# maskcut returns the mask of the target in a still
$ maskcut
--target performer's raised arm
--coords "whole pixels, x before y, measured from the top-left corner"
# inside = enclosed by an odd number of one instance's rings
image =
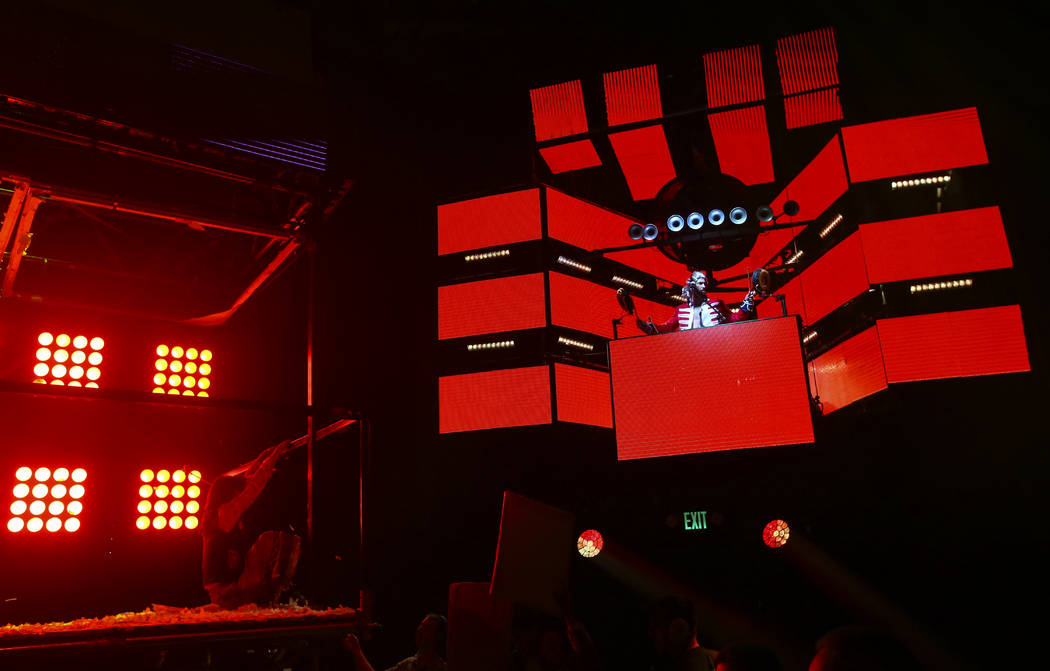
[[[247,482],[241,491],[229,501],[221,504],[218,510],[218,524],[223,533],[229,533],[244,513],[255,501],[261,493],[272,476],[276,463],[289,447],[291,442],[286,440],[265,450],[252,462],[248,466],[244,476]]]

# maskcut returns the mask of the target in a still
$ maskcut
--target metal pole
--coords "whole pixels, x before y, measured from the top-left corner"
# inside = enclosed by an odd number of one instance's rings
[[[308,441],[307,446],[307,537],[309,552],[313,552],[314,530],[314,486],[313,479],[315,448],[315,426],[313,364],[315,309],[315,245],[309,244],[307,253],[308,263],[307,294],[307,346],[306,369],[307,380],[306,399],[308,409],[307,424]]]

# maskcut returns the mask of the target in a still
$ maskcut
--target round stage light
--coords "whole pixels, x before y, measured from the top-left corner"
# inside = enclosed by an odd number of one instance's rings
[[[641,224],[634,223],[629,226],[628,231],[628,237],[633,240],[641,240],[643,232],[643,228]]]
[[[172,477],[173,482],[178,483],[184,482],[186,478],[186,472],[180,469],[173,472]]]
[[[179,386],[181,382],[181,376],[174,374],[168,376],[168,382],[170,386],[175,387]]]
[[[29,506],[29,510],[30,514],[38,516],[43,514],[46,509],[46,504],[41,500],[35,500]]]
[[[183,523],[181,518],[177,516],[173,516],[175,517],[170,518],[169,523],[170,528],[174,529],[178,529],[182,527]]]
[[[56,345],[61,348],[67,347],[70,344],[71,340],[70,336],[66,334],[61,334],[56,337],[55,342]]]
[[[160,485],[155,488],[154,493],[158,498],[166,498],[170,492],[168,487],[165,485]]]
[[[70,378],[71,376],[74,380],[78,380],[85,375],[85,370],[80,366],[74,366],[69,369]]]
[[[99,385],[95,382],[87,382],[84,386],[87,388],[99,388]]]
[[[166,383],[167,377],[162,373],[159,372],[154,375],[153,380],[154,385],[163,385]]]
[[[83,364],[87,358],[86,354],[82,351],[75,351],[71,356],[71,362],[75,364]]]
[[[101,352],[93,352],[88,355],[88,363],[94,366],[100,365],[103,359]]]
[[[207,397],[210,395],[205,391],[201,391],[196,395],[199,397]]]
[[[166,483],[170,478],[170,473],[167,469],[162,469],[156,473],[156,478],[158,482],[162,483]]]
[[[681,215],[675,214],[667,218],[666,223],[668,230],[675,232],[681,231],[685,225],[685,220]]]
[[[55,532],[59,531],[62,527],[61,520],[56,517],[52,517],[47,520],[46,529],[50,532]]]
[[[80,483],[86,480],[86,470],[82,468],[78,468],[73,470],[71,476],[72,480],[77,483]]]
[[[179,390],[174,388],[169,388],[166,393],[170,395],[179,395]]]
[[[140,514],[144,514],[149,513],[152,508],[150,502],[146,500],[140,500],[137,506],[137,510]]]
[[[33,497],[37,499],[41,499],[48,495],[49,490],[48,485],[41,483],[34,485],[32,491]]]
[[[198,498],[200,495],[200,489],[197,485],[192,485],[187,489],[187,493],[190,498]]]
[[[168,506],[165,501],[160,500],[155,502],[153,506],[153,511],[158,514],[162,514],[167,512]]]
[[[191,514],[195,514],[199,512],[200,505],[198,501],[192,500],[186,504],[185,509],[187,513]]]
[[[66,467],[62,467],[57,469],[53,473],[53,479],[58,482],[63,482],[69,479],[70,475],[70,471]]]
[[[176,346],[171,349],[171,356],[177,359],[182,357],[184,353],[184,349],[180,346]]]
[[[197,370],[197,364],[191,361],[185,364],[184,369],[185,373],[190,374],[196,374]]]
[[[65,383],[61,380],[59,379],[55,379],[50,382],[51,385],[64,386]]]
[[[91,367],[87,369],[86,374],[87,378],[92,381],[97,381],[100,377],[100,369],[96,367]]]
[[[197,349],[191,347],[186,350],[186,358],[190,360],[194,360],[198,358],[199,353]]]
[[[159,371],[163,371],[167,370],[168,365],[166,359],[158,359],[155,363],[155,368]]]
[[[170,351],[167,345],[162,344],[158,345],[155,351],[158,357],[167,357]]]
[[[18,517],[14,517],[9,520],[7,527],[10,532],[17,533],[21,531],[25,527],[25,523],[22,519]]]
[[[64,504],[60,501],[55,500],[48,504],[47,510],[50,515],[55,516],[62,514],[65,508]]]
[[[187,529],[195,529],[198,525],[198,521],[197,517],[191,516],[186,518],[185,525]]]
[[[211,371],[211,367],[210,364],[204,363],[199,366],[199,371],[200,375],[205,376],[210,375]]]
[[[91,349],[98,351],[103,349],[105,345],[104,339],[100,337],[95,337],[91,339],[90,344]]]
[[[73,380],[68,383],[68,386],[73,387],[83,387],[83,385],[80,381],[74,380]]]
[[[188,473],[188,481],[191,483],[199,483],[201,480],[201,474],[199,470],[193,470]]]
[[[33,470],[26,466],[24,466],[17,469],[15,475],[16,479],[23,482],[29,480],[33,474]]]
[[[13,502],[10,507],[10,512],[14,515],[22,515],[27,511],[28,507],[24,500],[19,499]]]
[[[33,367],[33,372],[36,377],[43,377],[47,375],[51,369],[46,363],[40,362]]]
[[[691,230],[698,230],[702,228],[704,224],[704,219],[701,213],[697,212],[691,212],[687,219],[687,224]]]
[[[66,510],[69,515],[79,515],[83,510],[83,504],[79,501],[72,501],[66,506]]]
[[[577,548],[579,553],[586,558],[593,558],[599,554],[603,546],[603,539],[601,535],[597,530],[590,529],[581,533],[577,541]]]
[[[64,524],[65,530],[70,533],[75,532],[79,529],[81,524],[78,518],[67,518]]]
[[[66,365],[59,364],[55,364],[51,369],[51,374],[56,378],[62,378],[66,375],[67,371]]]
[[[150,521],[148,517],[144,516],[139,516],[136,521],[136,527],[141,530],[148,529],[150,525]]]
[[[13,490],[13,493],[16,498],[24,498],[29,495],[30,491],[29,485],[22,483],[15,486]]]
[[[723,211],[719,209],[712,209],[708,214],[708,220],[712,225],[717,226],[722,224],[725,219],[725,215]]]
[[[140,487],[138,494],[139,493],[140,498],[146,499],[151,497],[153,493],[153,489],[149,484],[145,484]]]
[[[51,357],[51,353],[50,349],[43,347],[37,349],[35,355],[38,360],[42,362],[48,361]]]
[[[41,467],[35,470],[34,476],[37,481],[42,482],[47,480],[51,478],[51,470],[45,467]]]
[[[784,546],[788,541],[790,534],[790,526],[783,520],[777,519],[768,523],[764,528],[762,534],[763,541],[769,548],[778,548]]]
[[[748,217],[747,211],[743,208],[739,207],[734,207],[730,212],[729,216],[731,223],[739,225],[745,223]]]
[[[43,527],[43,522],[39,517],[35,517],[30,519],[26,525],[26,528],[31,532],[35,533],[40,531]]]
[[[69,494],[71,498],[75,499],[79,499],[84,495],[85,491],[83,485],[76,484],[69,488]]]
[[[194,377],[189,375],[186,375],[183,380],[183,386],[187,388],[191,388],[195,385],[196,381]]]
[[[155,387],[152,391],[152,393],[157,394],[164,394],[165,392],[163,388],[159,387]]]
[[[175,498],[182,498],[185,494],[185,488],[181,485],[175,485],[171,491],[171,495]]]
[[[166,525],[166,519],[162,516],[158,516],[153,519],[152,525],[154,529],[163,529]]]
[[[72,343],[74,348],[80,350],[85,348],[88,343],[88,339],[82,335],[78,335],[73,339]]]
[[[142,481],[147,483],[153,480],[154,476],[154,472],[150,469],[145,469],[140,472],[140,478]]]
[[[652,223],[644,225],[642,238],[647,241],[653,241],[658,237],[659,233],[659,229]]]
[[[169,509],[171,513],[176,514],[180,514],[185,510],[185,506],[182,501],[178,500],[172,502]]]
[[[54,484],[51,489],[51,496],[56,499],[60,499],[65,497],[67,493],[67,487],[62,484]]]
[[[178,373],[182,371],[183,366],[182,362],[176,360],[171,362],[169,369],[174,373]]]
[[[194,396],[194,392],[190,390],[186,390],[182,392],[183,397],[184,396]]]
[[[54,336],[49,332],[43,332],[38,335],[38,343],[42,346],[46,347],[51,345],[54,341]]]
[[[200,351],[200,357],[201,361],[208,362],[212,360],[212,353],[209,349],[205,349]]]
[[[197,383],[198,388],[202,390],[207,390],[210,386],[210,380],[207,378],[200,378]]]

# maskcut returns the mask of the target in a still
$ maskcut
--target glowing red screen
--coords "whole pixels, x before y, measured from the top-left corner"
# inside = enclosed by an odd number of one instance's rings
[[[623,314],[616,298],[616,290],[586,280],[556,272],[550,272],[551,324],[595,334],[610,340],[613,336],[612,320]],[[644,319],[651,315],[655,322],[666,320],[674,311],[673,307],[634,297],[636,313]],[[617,328],[619,338],[640,335],[633,317],[627,316]]]
[[[580,80],[572,81],[531,90],[530,95],[537,142],[588,132],[588,128]]]
[[[447,254],[498,245],[539,239],[541,235],[540,202],[538,189],[529,189],[438,206],[438,254]]]
[[[545,424],[552,422],[549,371],[548,365],[531,367],[439,377],[439,432],[446,433],[526,425]]]
[[[714,277],[720,279],[747,274],[758,267],[779,265],[768,263],[779,251],[805,228],[802,226],[793,227],[761,232],[748,256],[738,264],[717,272]],[[745,286],[745,281],[740,280],[729,283],[733,286]],[[726,299],[731,303],[731,299]]]
[[[628,228],[637,221],[548,187],[547,192],[547,224],[549,237],[556,239],[587,250],[623,245],[632,243],[627,234]]]
[[[558,421],[578,423],[608,428],[612,428],[612,410],[609,374],[605,372],[581,367],[554,363],[557,412]]]
[[[765,98],[760,55],[758,44],[705,54],[703,57],[708,107],[719,107],[761,100]]]
[[[826,89],[784,98],[786,129],[792,129],[840,120],[844,117],[838,93],[838,87],[831,89]]]
[[[605,257],[662,279],[681,284],[688,275],[685,265],[670,259],[659,251],[655,246],[651,246],[630,250],[606,253]]]
[[[777,62],[783,93],[788,95],[839,84],[837,69],[838,59],[834,31],[829,27],[783,38],[778,40],[776,50]]]
[[[820,397],[824,415],[842,408],[860,399],[887,388],[887,381],[877,329],[872,327],[834,347],[809,363],[813,393]]]
[[[742,448],[812,442],[813,434],[808,393],[796,318],[792,317],[739,323],[610,342],[610,354],[618,459],[622,460]]]
[[[999,209],[992,207],[958,211],[864,224],[860,228],[869,277],[875,283],[941,276],[1012,267],[1012,261]]]
[[[708,118],[721,172],[737,178],[747,185],[753,185],[774,181],[774,175],[769,136],[766,123],[764,106],[758,106],[712,114]]]
[[[602,165],[602,162],[590,140],[584,139],[563,144],[540,148],[539,151],[552,173],[557,174]]]
[[[438,336],[440,340],[516,330],[546,327],[545,293],[542,273],[456,284],[438,287]],[[407,325],[417,318],[411,312],[410,304],[403,317]]]
[[[1030,371],[1030,366],[1019,305],[996,307],[877,320],[877,327],[882,346],[887,378],[890,383]]]
[[[851,182],[858,182],[960,167],[984,164],[988,161],[976,107],[940,113],[896,119],[842,128],[842,134]]]
[[[656,64],[604,74],[603,81],[605,90],[608,125],[613,126],[662,117],[662,110]]]
[[[619,162],[632,197],[635,201],[653,198],[663,185],[676,177],[676,175],[662,126],[657,125],[609,134],[610,142]]]
[[[817,218],[848,189],[848,182],[837,135],[813,159],[774,199],[770,205],[776,214],[782,213],[787,200],[795,200],[800,206],[799,214],[794,217],[784,215],[778,218],[779,223],[788,223],[809,221]]]

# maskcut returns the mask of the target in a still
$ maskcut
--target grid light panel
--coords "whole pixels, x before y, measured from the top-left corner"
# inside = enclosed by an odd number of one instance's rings
[[[708,106],[712,108],[758,101],[765,98],[759,47],[757,44],[722,51],[704,54],[703,59]]]
[[[213,353],[210,349],[184,348],[180,345],[170,346],[161,343],[155,350],[157,358],[154,365],[155,371],[153,377],[153,393],[186,396],[208,397],[211,386],[211,378]]]
[[[200,470],[177,469],[173,470],[161,469],[155,471],[147,468],[140,472],[139,500],[136,507],[137,515],[135,526],[139,531],[170,529],[195,530],[199,525],[201,489],[200,484],[202,478]]]
[[[101,377],[102,351],[105,345],[104,339],[97,336],[89,338],[83,335],[71,336],[65,332],[56,335],[49,331],[45,331],[38,334],[33,371],[33,383],[90,388],[99,388],[98,381]]]
[[[85,493],[86,470],[82,468],[71,469],[64,467],[53,469],[46,467],[33,468],[21,465],[15,472],[16,483],[12,491],[13,500],[9,507],[10,515],[7,525],[9,532],[16,533],[22,532],[37,533],[43,530],[53,533],[63,530],[71,533],[77,531],[81,525],[79,517],[83,510],[82,499]]]

